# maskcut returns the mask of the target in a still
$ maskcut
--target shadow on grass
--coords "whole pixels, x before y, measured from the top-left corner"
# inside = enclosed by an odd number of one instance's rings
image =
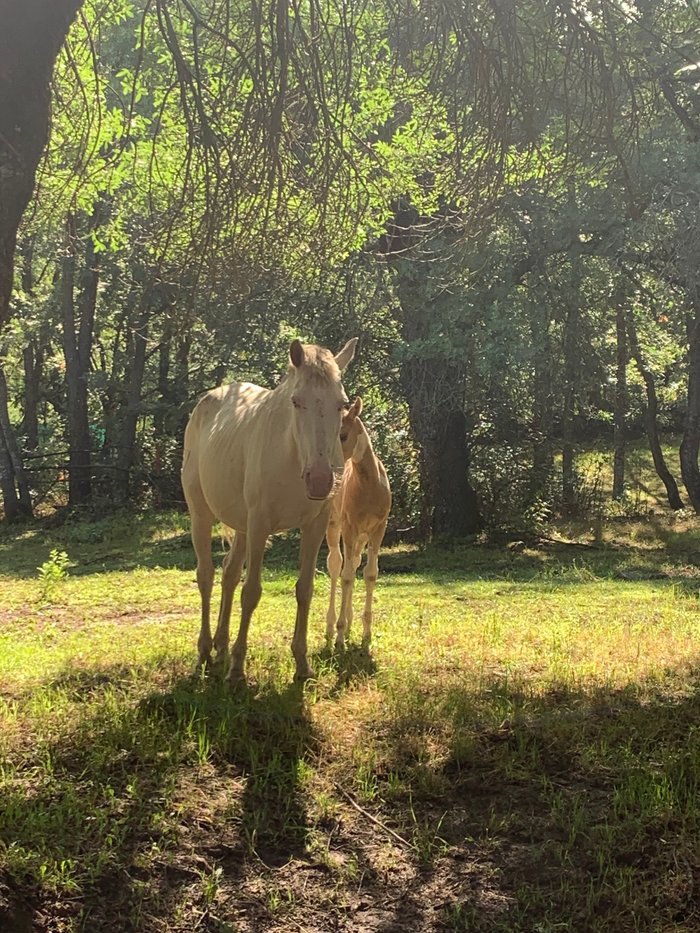
[[[393,686],[362,726],[356,752],[368,755],[361,786],[350,762],[334,761],[314,730],[300,687],[231,691],[221,681],[176,677],[164,690],[145,692],[138,685],[153,678],[153,670],[69,672],[56,683],[86,704],[81,716],[55,739],[43,737],[33,744],[24,767],[5,786],[0,806],[4,858],[13,889],[24,894],[2,932],[71,928],[118,933],[151,929],[219,931],[227,928],[208,914],[207,889],[213,882],[229,891],[225,920],[233,930],[242,917],[253,930],[280,929],[280,918],[270,916],[244,892],[252,871],[263,894],[291,858],[289,928],[366,930],[530,933],[534,930],[611,931],[700,928],[700,907],[693,881],[700,869],[700,698],[696,668],[673,671],[675,685],[665,693],[658,681],[619,690],[555,686],[540,694],[508,678],[486,679],[477,689],[464,687],[457,678],[430,683],[409,679]],[[317,868],[306,846],[316,820],[308,772],[321,761],[333,771],[345,769],[346,787],[365,808],[335,822],[333,846],[359,867],[345,882]],[[340,655],[316,658],[338,672],[338,691],[350,681],[373,675],[373,663],[367,653],[352,649]],[[377,870],[377,853],[393,840],[368,815],[399,832],[408,845]],[[312,912],[324,903],[321,920]]]
[[[377,665],[369,649],[359,644],[348,644],[344,651],[339,651],[325,647],[314,655],[312,660],[314,669],[322,673],[329,671],[334,672],[337,678],[336,683],[331,691],[330,696],[336,696],[353,683],[365,681],[372,677],[377,671]]]
[[[78,576],[114,572],[127,572],[136,568],[194,570],[196,562],[189,532],[189,519],[178,513],[176,526],[172,522],[172,516],[147,513],[132,515],[127,513],[109,517],[101,521],[83,522],[48,529],[38,522],[29,524],[20,529],[0,526],[0,564],[4,572],[21,579],[36,577],[38,566],[48,559],[51,549],[66,550],[71,561],[70,576]],[[265,565],[282,570],[296,568],[298,564],[299,536],[296,531],[286,535],[272,537],[266,551]],[[213,535],[212,544],[215,563],[220,565],[225,553],[224,541]]]
[[[543,577],[558,583],[581,582],[581,573],[597,578],[616,577],[633,568],[639,580],[657,574],[660,557],[672,568],[700,563],[700,531],[694,527],[676,526],[660,516],[651,516],[642,523],[634,523],[640,541],[625,540],[601,546],[539,538],[518,543],[518,548],[467,541],[386,549],[380,557],[380,576],[395,580],[415,575],[441,585],[479,580],[503,579],[526,583]],[[181,513],[121,513],[96,521],[74,521],[54,529],[35,522],[20,529],[0,528],[0,565],[6,574],[24,579],[38,576],[37,568],[48,559],[51,548],[67,551],[71,563],[70,576],[94,575],[109,572],[126,572],[138,568],[194,571],[195,561],[189,534],[189,518]],[[271,537],[265,558],[267,571],[295,573],[298,563],[299,536],[296,532]],[[213,538],[213,552],[216,565],[223,559],[224,544]],[[318,569],[325,571],[325,544],[319,556]],[[639,546],[642,538],[658,547]]]
[[[302,785],[306,757],[314,751],[316,741],[300,687],[293,685],[280,691],[271,686],[258,693],[246,688],[233,692],[219,679],[179,678],[166,691],[150,693],[135,703],[132,698],[139,673],[118,668],[105,671],[68,672],[53,683],[87,707],[65,738],[43,741],[32,781],[10,781],[0,802],[1,841],[5,849],[6,876],[13,892],[14,907],[3,916],[3,933],[14,933],[13,924],[35,911],[33,930],[42,930],[42,917],[64,911],[79,930],[141,931],[142,916],[152,911],[173,916],[183,909],[183,884],[192,903],[206,901],[207,865],[215,861],[219,865],[218,883],[235,883],[247,860],[259,860],[267,866],[281,865],[304,851],[309,828]],[[65,905],[52,903],[52,889],[64,890]],[[187,816],[177,817],[179,803],[186,806]],[[195,860],[188,859],[193,843],[198,850]]]
[[[376,929],[386,933],[402,930],[445,929],[461,933],[529,933],[533,930],[606,931],[700,930],[700,905],[695,884],[700,867],[700,667],[682,670],[686,691],[663,693],[661,687],[579,690],[563,684],[538,696],[504,681],[493,681],[476,693],[454,685],[412,696],[410,690],[400,695],[373,727],[384,739],[376,795],[387,800],[382,817],[413,841],[417,853],[415,874],[401,904]],[[431,754],[436,735],[449,736],[444,757]],[[423,913],[431,898],[440,902],[440,915]]]

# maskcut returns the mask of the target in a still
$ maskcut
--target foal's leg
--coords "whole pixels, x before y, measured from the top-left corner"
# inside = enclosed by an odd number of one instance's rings
[[[314,586],[317,556],[328,523],[328,511],[325,507],[319,516],[311,523],[302,529],[300,552],[300,572],[296,587],[297,610],[294,634],[292,641],[292,650],[296,663],[295,680],[305,680],[314,676],[308,660],[307,641],[308,617]]]
[[[331,520],[326,531],[326,537],[328,546],[327,567],[330,578],[330,591],[329,606],[326,618],[326,640],[329,647],[332,641],[337,619],[336,608],[336,598],[337,584],[341,573],[343,561],[340,546],[340,523]]]
[[[240,580],[246,551],[246,534],[235,531],[233,541],[229,550],[224,559],[222,570],[222,591],[218,622],[213,642],[217,655],[217,661],[225,661],[229,645],[229,627],[232,601],[235,589]]]
[[[213,524],[213,515],[209,510],[195,511],[191,508],[191,536],[197,559],[197,567],[196,574],[201,600],[201,624],[198,642],[198,668],[211,663],[211,655],[212,639],[210,625],[210,607],[214,576],[214,566],[212,558],[212,546],[211,535]]]
[[[344,559],[341,577],[342,585],[341,608],[337,623],[336,647],[340,650],[344,649],[346,639],[349,634],[353,619],[353,613],[352,600],[355,576],[361,560],[363,545],[361,537],[354,537],[343,534],[343,553]]]
[[[228,679],[233,683],[245,682],[245,662],[248,632],[252,615],[259,602],[262,590],[261,583],[261,574],[265,545],[268,537],[267,526],[249,520],[246,546],[246,579],[241,591],[241,620],[238,634],[231,651],[231,666]]]
[[[379,550],[385,533],[387,522],[385,521],[372,532],[369,537],[367,560],[363,573],[365,585],[365,604],[363,618],[363,636],[362,645],[369,648],[371,641],[371,634],[373,618],[373,595],[378,575],[378,562]]]

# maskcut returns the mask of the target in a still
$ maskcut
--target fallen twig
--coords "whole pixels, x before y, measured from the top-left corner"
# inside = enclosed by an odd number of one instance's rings
[[[344,788],[334,782],[334,786],[348,801],[356,810],[397,841],[407,848],[415,852],[418,851],[417,847],[395,831],[383,823],[367,810],[360,805]]]

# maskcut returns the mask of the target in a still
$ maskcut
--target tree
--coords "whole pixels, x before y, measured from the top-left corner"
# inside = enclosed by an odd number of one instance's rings
[[[53,66],[72,20],[83,0],[3,0],[0,4],[0,327],[7,321],[13,282],[14,256],[18,226],[33,192],[36,169],[46,144],[49,123],[50,91],[49,85]]]

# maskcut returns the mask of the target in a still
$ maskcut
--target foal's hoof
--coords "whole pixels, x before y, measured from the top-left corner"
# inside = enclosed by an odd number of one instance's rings
[[[297,683],[302,684],[306,682],[315,678],[315,674],[312,668],[308,664],[306,667],[301,669],[302,670],[297,669],[293,680]]]

